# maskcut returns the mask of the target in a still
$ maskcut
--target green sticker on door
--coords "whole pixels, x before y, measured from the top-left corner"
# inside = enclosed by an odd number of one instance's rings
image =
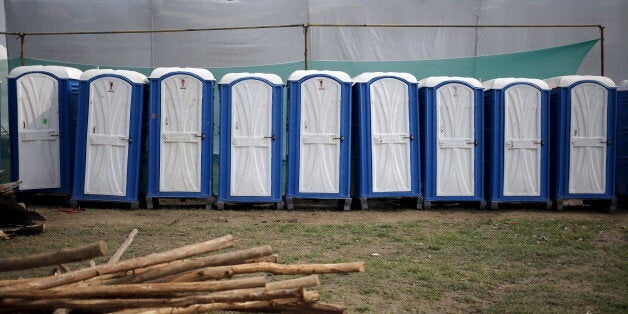
[[[43,119],[43,124],[47,124],[48,123],[48,119],[46,118]]]

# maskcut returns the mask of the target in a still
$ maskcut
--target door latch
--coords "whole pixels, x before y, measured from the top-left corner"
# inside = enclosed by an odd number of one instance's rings
[[[50,136],[53,137],[57,137],[61,139],[62,138],[62,134],[61,133],[57,134],[51,133]]]
[[[532,143],[536,144],[540,144],[542,147],[545,143],[544,142],[544,140],[536,140]]]
[[[402,138],[409,138],[410,141],[413,141],[414,140],[414,136],[412,135],[408,135],[410,136],[402,136]]]
[[[470,140],[466,141],[466,144],[473,144],[475,146],[479,145],[478,144],[477,140]]]
[[[611,143],[610,139],[605,139],[607,140],[601,140],[600,143],[604,143],[608,146],[609,145],[611,145]]]
[[[332,139],[337,139],[341,141],[339,142],[344,142],[344,136],[340,136],[336,137],[332,137]]]
[[[198,134],[194,134],[195,137],[199,137],[204,140],[206,137],[205,133],[201,133],[200,135]]]
[[[275,141],[276,139],[276,138],[274,134],[270,136],[266,136],[262,138],[267,138],[272,140],[270,141]]]
[[[127,138],[129,139],[125,138],[120,138],[121,141],[125,141],[129,143],[130,144],[131,144],[133,140],[131,139],[133,138]]]

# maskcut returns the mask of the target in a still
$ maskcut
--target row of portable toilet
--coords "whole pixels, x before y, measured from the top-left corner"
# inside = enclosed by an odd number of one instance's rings
[[[365,73],[354,78],[337,71],[295,71],[288,79],[289,108],[287,185],[285,200],[290,209],[295,199],[339,199],[347,210],[354,195],[365,209],[370,198],[415,198],[417,207],[430,207],[432,202],[473,202],[494,208],[501,202],[539,202],[549,204],[551,195],[560,209],[563,199],[574,198],[610,201],[614,208],[614,145],[616,88],[611,80],[603,77],[566,76],[545,81],[529,79],[495,79],[482,84],[473,78],[431,77],[418,82],[413,75],[401,73]],[[112,201],[139,204],[140,168],[146,165],[147,180],[146,195],[149,208],[158,198],[200,198],[212,205],[213,76],[208,70],[187,68],[157,68],[148,79],[138,72],[94,69],[82,73],[75,69],[53,66],[18,67],[9,74],[9,91],[12,168],[12,179],[22,181],[21,190],[71,193],[74,207],[80,201]],[[283,81],[275,74],[227,73],[220,81],[220,169],[217,206],[222,209],[227,203],[274,203],[282,207],[282,128]],[[148,154],[143,154],[143,126],[148,127]],[[142,112],[149,91],[149,113]]]

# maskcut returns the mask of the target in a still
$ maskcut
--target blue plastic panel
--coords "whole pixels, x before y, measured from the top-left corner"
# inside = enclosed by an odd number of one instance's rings
[[[213,171],[212,162],[213,140],[213,121],[214,81],[207,81],[192,73],[188,72],[172,72],[167,75],[157,78],[150,78],[150,85],[149,114],[148,125],[149,129],[148,134],[148,171],[147,176],[148,182],[147,197],[178,198],[208,198],[212,196],[212,185]],[[159,187],[160,185],[160,146],[161,122],[162,118],[161,113],[161,84],[164,79],[179,74],[188,75],[194,77],[202,82],[202,100],[201,109],[202,133],[204,136],[201,143],[201,177],[200,192],[161,192]]]
[[[220,168],[218,200],[224,202],[259,203],[281,202],[281,184],[282,143],[281,139],[283,134],[281,125],[282,118],[283,85],[278,85],[274,84],[269,81],[259,77],[244,77],[233,81],[228,84],[219,84],[220,100]],[[271,127],[274,138],[271,142],[271,164],[270,168],[271,174],[271,187],[270,196],[231,196],[231,178],[230,171],[232,171],[231,156],[231,144],[232,138],[231,134],[232,122],[232,90],[235,85],[244,80],[257,80],[268,84],[272,89],[272,115]]]
[[[568,199],[572,198],[583,199],[611,199],[615,197],[615,152],[616,116],[617,94],[616,88],[608,88],[600,84],[608,90],[607,114],[607,138],[610,142],[607,146],[606,163],[606,191],[601,194],[593,194],[589,193],[575,194],[569,193],[570,145],[571,97],[571,90],[580,84],[587,83],[599,84],[599,82],[586,80],[580,81],[568,87],[553,89],[550,94],[551,143],[550,190],[551,197],[561,199]]]
[[[286,196],[293,198],[322,199],[329,199],[350,198],[350,193],[351,169],[350,171],[351,153],[351,84],[347,82],[342,82],[336,78],[328,75],[320,74],[306,76],[297,81],[288,81],[288,88],[289,109],[288,126],[288,175]],[[301,84],[314,77],[324,77],[336,81],[340,86],[341,91],[340,102],[340,130],[339,135],[342,139],[340,140],[339,159],[339,177],[338,182],[334,182],[338,187],[338,193],[308,193],[300,192],[299,184],[300,162],[301,158],[300,154],[301,136]]]
[[[138,202],[139,198],[140,173],[143,136],[142,132],[143,115],[148,85],[134,83],[122,76],[116,75],[99,75],[87,81],[80,81],[79,104],[77,118],[76,150],[75,163],[74,188],[72,196],[72,200],[87,201],[128,202]],[[112,77],[126,81],[132,86],[131,99],[129,134],[130,142],[128,148],[126,185],[126,194],[121,196],[86,194],[84,192],[85,185],[87,137],[88,132],[87,128],[89,112],[89,102],[90,82],[104,77]]]
[[[516,84],[522,84],[529,85],[538,89],[535,85],[524,83],[515,83],[504,87],[503,89],[491,90],[485,92],[485,104],[484,108],[485,128],[485,178],[486,196],[487,200],[499,202],[543,202],[549,200],[549,153],[550,149],[549,132],[549,91],[539,89],[541,96],[541,139],[543,143],[541,147],[540,174],[540,196],[505,196],[503,192],[504,190],[504,157],[505,91],[510,87]]]
[[[483,111],[483,89],[473,87],[465,82],[452,80],[444,82],[434,87],[423,87],[419,89],[419,102],[420,114],[422,167],[421,170],[423,186],[423,196],[425,201],[479,201],[484,200],[484,167],[484,141],[483,130],[484,126]],[[474,150],[474,175],[473,181],[474,191],[472,196],[438,196],[436,192],[436,159],[437,131],[438,123],[436,119],[437,114],[436,101],[436,92],[440,87],[450,83],[456,83],[465,85],[473,89],[475,94],[474,105],[474,140],[477,143]]]
[[[59,130],[60,134],[60,175],[61,183],[59,188],[51,189],[42,189],[26,190],[23,192],[32,193],[49,193],[72,194],[73,180],[75,142],[76,114],[79,90],[79,84],[78,80],[68,79],[60,79],[51,73],[39,71],[34,71],[25,73],[17,77],[8,79],[8,100],[10,143],[10,159],[11,157],[10,171],[11,181],[19,181],[19,154],[17,132],[18,128],[17,97],[17,90],[16,81],[22,76],[34,73],[39,73],[47,75],[58,81]]]
[[[420,159],[419,148],[420,144],[418,108],[418,88],[416,83],[411,83],[397,77],[386,76],[382,76],[365,83],[356,83],[353,87],[353,117],[354,129],[353,136],[354,149],[353,153],[355,154],[353,172],[358,177],[354,181],[354,195],[360,197],[416,197],[420,196]],[[371,105],[372,101],[370,93],[371,84],[383,78],[391,78],[396,79],[407,84],[409,128],[410,143],[410,176],[411,182],[409,191],[395,191],[377,192],[373,191],[373,176],[371,126],[372,115],[371,110]]]

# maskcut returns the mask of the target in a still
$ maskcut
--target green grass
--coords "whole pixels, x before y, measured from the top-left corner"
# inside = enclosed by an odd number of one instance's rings
[[[114,251],[132,228],[139,228],[139,234],[124,258],[138,256],[228,234],[236,236],[240,248],[270,243],[282,263],[327,263],[363,260],[366,264],[366,273],[342,275],[321,275],[322,286],[318,288],[324,301],[349,305],[352,312],[429,311],[536,312],[628,312],[628,250],[626,244],[628,238],[623,215],[582,215],[556,214],[547,219],[548,213],[490,214],[477,215],[453,213],[441,220],[438,212],[392,212],[384,214],[403,215],[403,219],[391,221],[381,219],[381,212],[324,213],[259,211],[227,211],[223,212],[188,210],[139,211],[91,210],[73,216],[44,209],[43,214],[49,217],[48,228],[43,235],[17,238],[0,242],[0,257],[28,254],[75,246],[102,239],[108,242]],[[29,271],[0,274],[0,278],[42,275],[49,269],[38,269]],[[74,269],[87,263],[69,265]],[[125,217],[112,220],[117,215]],[[342,224],[342,219],[351,220]]]

